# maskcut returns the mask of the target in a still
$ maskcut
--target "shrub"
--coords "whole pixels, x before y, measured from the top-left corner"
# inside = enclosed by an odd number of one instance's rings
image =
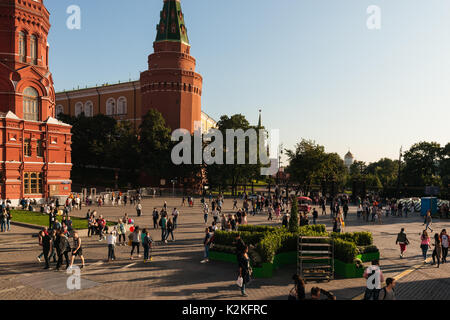
[[[371,233],[369,232],[356,232],[354,233],[353,234],[354,238],[354,242],[355,242],[357,246],[368,246],[373,245],[373,237]]]
[[[250,246],[251,245],[256,246],[260,242],[262,238],[264,238],[265,234],[261,232],[233,232],[219,231],[219,230],[215,232],[214,239],[214,244],[233,246],[235,243],[237,234],[240,234],[242,239],[246,245]]]
[[[236,248],[233,246],[222,245],[214,244],[213,248],[211,249],[214,251],[231,254],[236,254]]]
[[[239,226],[238,227],[238,231],[241,232],[273,232],[280,228],[269,226],[265,226],[247,225],[241,225]]]
[[[379,250],[375,245],[371,245],[369,246],[359,246],[357,247],[359,254],[363,254],[374,253],[379,252]]]
[[[353,263],[355,258],[357,254],[357,249],[356,244],[351,242],[347,241],[337,238],[335,238],[334,241],[334,246],[335,258],[345,263]]]

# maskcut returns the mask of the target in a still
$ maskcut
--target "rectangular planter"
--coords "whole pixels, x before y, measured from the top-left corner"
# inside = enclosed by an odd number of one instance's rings
[[[376,252],[374,253],[368,253],[360,255],[357,255],[357,257],[359,260],[360,258],[362,262],[370,262],[374,260],[379,260],[380,258],[380,252]]]
[[[210,259],[213,260],[227,262],[229,262],[237,264],[237,258],[235,254],[231,254],[220,252],[214,251],[210,251],[209,254]]]
[[[362,278],[364,273],[364,268],[357,268],[355,264],[349,264],[342,262],[339,260],[335,259],[334,261],[335,267],[335,274],[338,275],[343,278]]]

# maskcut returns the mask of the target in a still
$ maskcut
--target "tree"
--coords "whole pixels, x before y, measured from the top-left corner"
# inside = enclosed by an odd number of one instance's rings
[[[439,174],[439,167],[443,154],[443,150],[439,144],[435,142],[421,142],[413,145],[409,150],[405,152],[404,157],[405,164],[402,171],[402,179],[410,186],[428,186],[432,185],[439,186],[443,183]]]
[[[234,164],[218,164],[208,165],[206,169],[207,173],[208,181],[211,187],[225,187],[231,185],[233,195],[236,195],[237,185],[250,182],[253,179],[259,178],[260,170],[261,166],[258,158],[257,164],[249,164],[250,154],[249,142],[246,138],[245,147],[245,164],[238,164],[237,157],[239,151],[239,147],[235,138],[234,145]],[[245,132],[250,129],[259,129],[251,125],[244,116],[240,114],[237,114],[230,117],[223,115],[217,125],[218,130],[221,131],[223,138],[224,136],[223,147],[224,152],[223,157],[225,162],[227,149],[227,143],[231,143],[225,139],[227,130],[230,129],[236,130],[241,129]]]
[[[298,205],[297,198],[295,197],[293,197],[291,212],[291,214],[289,222],[289,232],[294,233],[298,232],[299,224]]]
[[[168,177],[171,173],[171,168],[173,167],[171,159],[171,149],[172,145],[171,136],[171,131],[166,125],[165,121],[161,113],[151,108],[148,113],[145,115],[139,128],[139,149],[140,167],[149,177]]]

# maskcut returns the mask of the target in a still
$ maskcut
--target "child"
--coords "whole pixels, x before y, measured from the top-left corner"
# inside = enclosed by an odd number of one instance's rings
[[[146,230],[143,243],[144,251],[144,262],[147,262],[152,261],[151,250],[153,241],[151,236],[149,232],[147,231]]]
[[[115,256],[115,247],[117,238],[116,237],[116,232],[114,229],[112,232],[108,234],[107,238],[108,248],[108,262],[110,262],[110,260],[114,261],[116,257]]]

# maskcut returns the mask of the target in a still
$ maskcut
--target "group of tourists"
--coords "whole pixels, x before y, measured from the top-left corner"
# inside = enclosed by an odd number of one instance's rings
[[[11,229],[11,225],[12,215],[10,207],[3,204],[0,207],[0,229],[2,233],[5,232],[9,232]]]
[[[39,244],[42,248],[42,253],[36,258],[40,263],[43,256],[46,263],[44,269],[49,269],[51,260],[56,264],[56,270],[60,270],[64,258],[66,265],[66,269],[71,268],[73,265],[74,261],[77,256],[81,258],[82,264],[80,268],[84,268],[85,264],[85,260],[83,254],[83,249],[81,243],[81,239],[76,231],[73,234],[73,246],[70,246],[69,235],[67,229],[55,225],[55,227],[51,229],[45,228],[38,233]],[[69,260],[69,253],[71,254],[71,258]]]

